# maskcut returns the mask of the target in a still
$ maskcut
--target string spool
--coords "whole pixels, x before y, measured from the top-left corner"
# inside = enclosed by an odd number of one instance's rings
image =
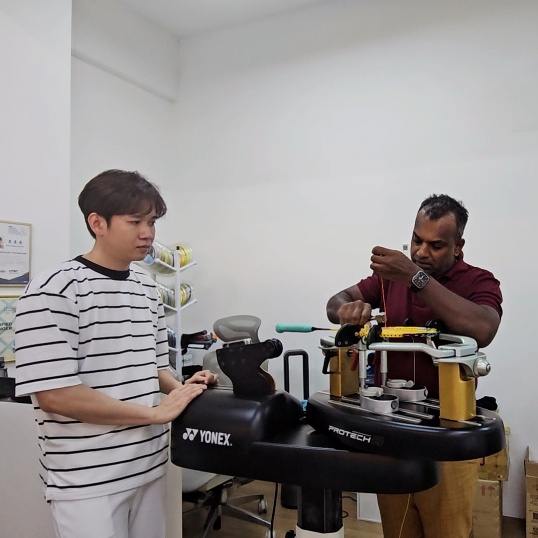
[[[180,286],[180,290],[181,306],[183,306],[189,302],[191,300],[193,288],[190,284],[182,283]]]
[[[176,348],[177,342],[176,334],[171,328],[167,327],[167,335],[169,347],[174,348]]]
[[[168,307],[175,308],[175,292],[173,288],[166,287],[160,283],[157,283],[156,286],[158,292],[162,303]]]
[[[180,267],[183,267],[191,263],[192,259],[192,248],[189,247],[185,245],[180,244],[176,246],[176,250],[180,251],[179,252],[179,255]]]
[[[152,245],[153,257],[170,266],[174,266],[174,261],[172,252],[169,248],[158,242],[154,241]]]
[[[174,272],[173,268],[174,266],[174,257],[171,250],[160,243],[154,242],[150,247],[148,253],[143,261],[153,273],[166,274],[170,274]]]

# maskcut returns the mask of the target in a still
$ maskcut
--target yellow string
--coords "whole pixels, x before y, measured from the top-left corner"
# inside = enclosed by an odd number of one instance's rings
[[[400,530],[399,534],[399,538],[403,537],[402,536],[402,533],[405,521],[409,507],[410,504],[411,494],[408,494],[408,497],[406,509],[404,514]]]

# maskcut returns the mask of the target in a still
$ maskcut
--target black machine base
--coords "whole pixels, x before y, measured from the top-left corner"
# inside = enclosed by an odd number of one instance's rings
[[[307,422],[317,430],[340,442],[350,449],[401,458],[414,458],[441,461],[457,461],[483,457],[501,451],[505,444],[504,424],[498,414],[478,407],[476,418],[464,421],[452,421],[439,418],[439,410],[433,402],[400,402],[399,412],[386,414],[376,414],[358,407],[358,398],[335,398],[324,392],[319,392],[309,397],[306,414]]]

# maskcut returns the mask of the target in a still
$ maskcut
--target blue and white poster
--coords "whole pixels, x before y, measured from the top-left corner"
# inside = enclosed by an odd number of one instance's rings
[[[0,299],[0,358],[5,362],[10,362],[15,360],[15,353],[14,348],[15,336],[14,325],[17,301],[18,297],[13,296],[9,297],[3,296]]]

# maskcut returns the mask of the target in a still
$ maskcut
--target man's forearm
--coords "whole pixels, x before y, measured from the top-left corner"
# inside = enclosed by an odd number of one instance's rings
[[[354,299],[344,290],[331,297],[328,302],[326,308],[327,316],[329,320],[333,323],[338,324],[340,323],[338,312],[341,306],[346,303],[350,302]]]
[[[183,385],[179,380],[174,377],[170,371],[163,369],[164,370],[159,370],[158,375],[160,391],[164,394],[168,394],[174,389]]]
[[[420,297],[436,314],[445,324],[450,332],[473,338],[481,348],[487,346],[493,339],[500,323],[500,318],[497,312],[491,307],[479,305],[452,292],[436,281],[431,279],[424,289],[417,293]]]
[[[59,414],[83,422],[95,424],[120,425],[143,425],[155,422],[155,413],[154,408],[114,399],[99,391],[82,384],[73,386],[38,392],[36,396],[42,410],[48,413]]]

